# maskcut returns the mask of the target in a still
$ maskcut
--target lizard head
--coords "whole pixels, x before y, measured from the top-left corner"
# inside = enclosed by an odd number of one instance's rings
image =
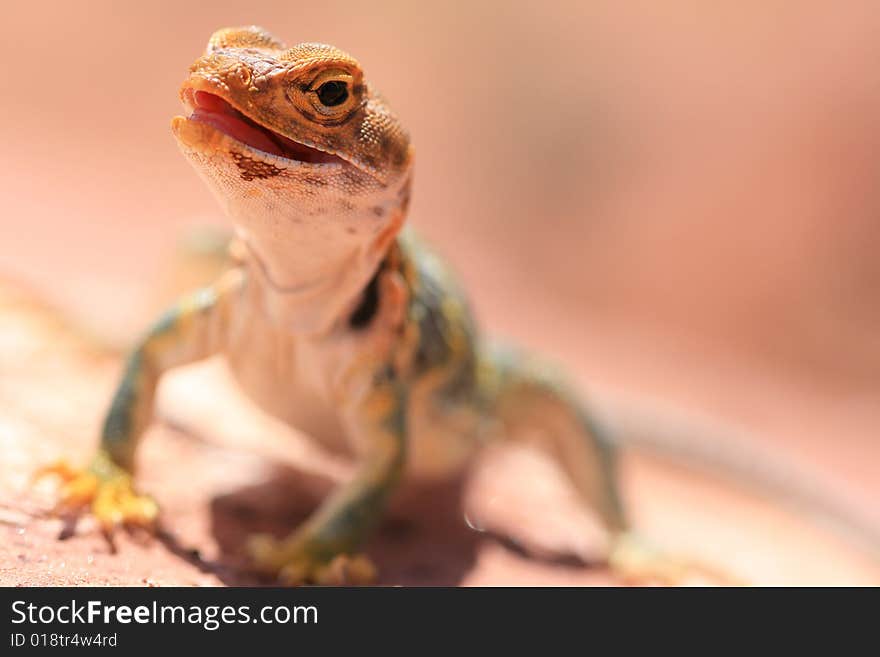
[[[402,225],[408,201],[413,152],[407,134],[380,94],[368,83],[356,59],[329,45],[306,43],[289,48],[260,27],[224,28],[212,34],[204,54],[195,61],[179,92],[186,114],[172,119],[172,130],[183,152],[228,213],[270,287],[296,301],[321,297],[323,321],[305,323],[311,325],[323,324],[353,300],[372,275]]]

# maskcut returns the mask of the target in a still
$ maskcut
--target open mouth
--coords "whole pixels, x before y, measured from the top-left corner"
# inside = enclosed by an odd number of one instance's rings
[[[345,160],[337,156],[294,141],[259,124],[245,115],[219,96],[208,92],[187,88],[184,92],[184,103],[192,109],[189,120],[210,125],[221,132],[253,149],[298,162],[313,164],[346,164]]]

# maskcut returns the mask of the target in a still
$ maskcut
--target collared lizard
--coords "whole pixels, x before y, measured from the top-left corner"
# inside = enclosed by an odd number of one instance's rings
[[[158,511],[152,499],[134,490],[133,475],[137,442],[151,420],[156,385],[166,370],[222,353],[243,390],[266,411],[297,427],[304,423],[298,408],[325,416],[335,431],[313,434],[317,441],[333,441],[341,435],[359,464],[353,479],[333,492],[304,524],[282,540],[257,535],[248,545],[256,566],[291,583],[369,580],[373,573],[369,561],[358,553],[397,484],[404,478],[435,479],[451,476],[465,466],[482,445],[497,440],[534,440],[556,459],[587,506],[595,512],[609,532],[608,563],[617,573],[674,581],[696,564],[651,551],[634,537],[619,495],[613,443],[604,437],[579,400],[553,369],[515,350],[498,346],[478,335],[465,296],[442,261],[404,226],[413,174],[413,150],[407,132],[351,56],[331,46],[307,43],[290,48],[259,27],[221,29],[213,34],[203,55],[194,62],[179,94],[187,115],[173,118],[172,130],[182,151],[235,225],[237,263],[215,283],[180,301],[152,327],[130,355],[103,427],[100,448],[86,470],[61,465],[48,469],[65,479],[61,504],[70,508],[87,505],[107,531],[121,524],[153,525]]]

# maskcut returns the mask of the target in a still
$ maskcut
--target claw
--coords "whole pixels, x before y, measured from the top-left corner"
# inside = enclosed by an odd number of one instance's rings
[[[369,558],[362,554],[338,554],[328,561],[312,552],[305,541],[280,541],[262,533],[249,538],[247,549],[256,568],[262,572],[276,575],[282,583],[292,586],[311,584],[331,586],[348,585],[367,585],[375,582],[377,575],[377,569]]]
[[[57,477],[62,482],[57,502],[53,508],[53,514],[64,514],[79,511],[93,500],[99,488],[99,478],[90,472],[77,470],[63,460],[41,468],[34,473],[31,480],[33,485],[48,477]]]
[[[284,560],[279,557],[279,542],[272,536],[268,534],[256,534],[248,537],[245,548],[254,566],[258,571],[269,574],[277,574],[283,566]]]
[[[83,470],[74,468],[64,461],[60,461],[39,469],[31,479],[34,483],[48,476],[56,476],[62,481],[57,503],[52,511],[56,514],[72,514],[81,513],[85,507],[90,506],[92,512],[105,534],[110,535],[118,526],[139,527],[153,530],[158,514],[158,507],[153,499],[135,492],[130,474],[116,468],[108,476],[105,469],[92,468]],[[96,469],[105,475],[95,474]]]
[[[353,585],[357,586],[373,584],[377,578],[377,569],[370,559],[365,554],[356,554],[350,555],[340,554],[335,557],[327,564],[316,568],[313,576],[316,584],[326,586]]]
[[[640,584],[652,582],[667,586],[679,586],[696,578],[721,586],[742,586],[746,583],[739,578],[720,569],[696,560],[673,556],[656,550],[632,534],[626,533],[616,538],[608,560],[610,568],[626,582],[630,584]]]
[[[156,503],[151,497],[139,494],[134,491],[131,478],[127,476],[123,478],[102,482],[99,486],[92,502],[92,512],[105,531],[111,531],[116,527],[121,525],[150,529],[154,527],[158,514],[158,507]]]

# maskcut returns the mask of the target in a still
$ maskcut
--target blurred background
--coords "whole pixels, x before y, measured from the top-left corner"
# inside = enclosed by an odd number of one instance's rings
[[[641,399],[714,419],[834,474],[834,485],[869,510],[880,507],[880,150],[880,7],[872,1],[614,2],[302,2],[216,0],[210,3],[150,2],[7,3],[0,50],[8,75],[0,90],[0,198],[0,272],[31,284],[89,327],[124,344],[142,329],[149,313],[144,309],[187,227],[224,222],[213,199],[178,152],[168,125],[179,109],[177,86],[213,30],[226,25],[260,24],[288,42],[326,41],[352,52],[410,129],[418,153],[411,222],[444,252],[468,287],[482,325],[569,364],[583,386],[610,406]]]

